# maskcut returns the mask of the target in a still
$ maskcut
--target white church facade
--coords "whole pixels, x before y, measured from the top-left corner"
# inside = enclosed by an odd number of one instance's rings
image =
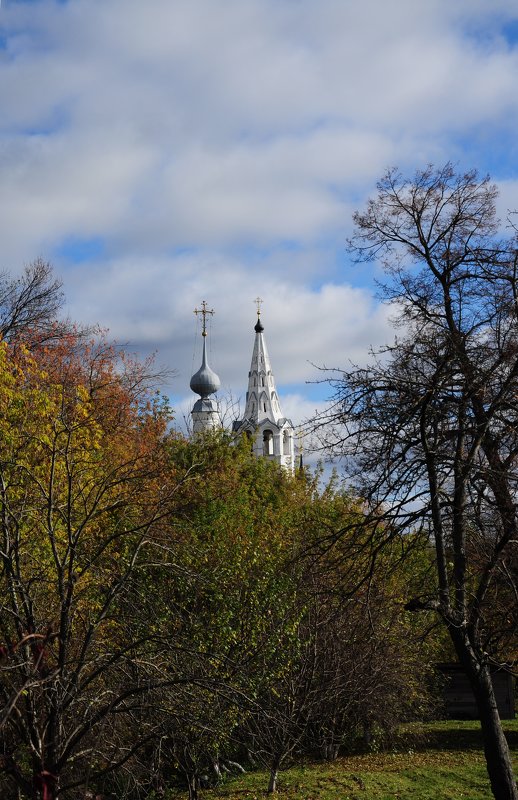
[[[245,435],[250,439],[253,453],[258,457],[262,457],[275,461],[291,472],[295,467],[294,430],[292,421],[283,416],[264,335],[264,327],[261,321],[260,302],[258,302],[257,321],[254,328],[255,336],[249,373],[245,409],[243,418],[234,422],[232,429],[236,436]],[[202,336],[203,340],[202,366],[191,380],[191,389],[201,396],[192,409],[193,428],[194,434],[216,428],[219,424],[216,404],[210,395],[215,393],[220,385],[218,376],[213,372],[208,364],[206,350],[206,316],[214,312],[208,310],[204,300],[201,311],[196,310],[203,318]]]

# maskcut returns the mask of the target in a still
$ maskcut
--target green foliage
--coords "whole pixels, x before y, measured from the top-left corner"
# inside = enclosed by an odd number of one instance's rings
[[[195,793],[201,782],[216,782],[225,763],[249,759],[275,766],[309,751],[331,758],[358,736],[384,735],[423,702],[422,675],[430,654],[416,645],[423,630],[402,608],[407,584],[426,581],[430,554],[411,538],[388,541],[383,525],[365,528],[361,504],[331,482],[321,491],[317,475],[291,474],[265,459],[252,458],[246,442],[234,442],[224,433],[189,441],[167,431],[169,411],[157,396],[142,392],[144,377],[138,365],[121,365],[112,352],[67,341],[50,351],[0,348],[0,430],[4,443],[1,464],[4,557],[0,574],[5,596],[1,624],[8,664],[0,664],[0,685],[4,702],[3,771],[29,797],[34,774],[58,774],[62,786],[89,785],[133,799],[155,787],[158,792],[182,777]]]

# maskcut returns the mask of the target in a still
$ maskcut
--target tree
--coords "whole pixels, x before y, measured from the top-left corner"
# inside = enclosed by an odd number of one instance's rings
[[[145,368],[121,358],[102,342],[87,346],[70,337],[32,354],[22,347],[0,343],[0,619],[2,662],[0,666],[0,769],[25,797],[49,800],[123,764],[154,731],[136,725],[142,700],[159,687],[179,681],[173,669],[164,668],[164,651],[172,637],[141,623],[136,579],[159,548],[160,519],[171,512],[181,476],[171,468],[165,446],[168,411],[148,388]]]
[[[11,340],[18,336],[27,334],[41,342],[57,338],[67,326],[57,321],[58,314],[63,303],[62,282],[54,276],[51,265],[40,258],[25,267],[21,277],[13,278],[6,272],[0,274],[0,339]]]
[[[363,524],[362,506],[349,495],[337,491],[332,482],[322,490],[317,490],[312,480],[300,475],[292,482],[291,500],[285,496],[281,506],[289,512],[284,535],[286,543],[286,562],[280,566],[292,582],[286,585],[281,602],[268,611],[271,628],[269,639],[278,646],[264,658],[255,658],[257,691],[244,724],[243,737],[254,759],[269,769],[268,793],[276,791],[279,771],[288,761],[306,754],[332,759],[345,747],[356,746],[360,737],[369,745],[384,738],[426,698],[425,676],[429,665],[428,653],[418,645],[418,630],[402,612],[403,585],[423,585],[423,575],[428,565],[428,554],[409,537],[403,546],[396,540],[382,550],[373,564],[373,546],[384,534]],[[405,556],[401,570],[402,549]]]
[[[411,586],[423,586],[429,559],[427,553],[411,548],[405,549],[403,561],[397,539],[386,547],[367,571],[362,563],[362,554],[349,548],[348,536],[336,542],[331,553],[314,567],[306,582],[306,614],[302,633],[314,653],[314,669],[313,674],[314,698],[308,723],[306,748],[331,761],[341,752],[362,746],[368,748],[390,743],[399,724],[431,709],[430,679],[431,663],[437,644],[432,636],[423,636],[423,619],[402,613],[404,592]],[[369,544],[370,532],[364,529],[365,555],[371,550]],[[363,527],[359,518],[356,527],[361,531]]]
[[[491,681],[491,666],[511,656],[516,648],[517,583],[515,566],[518,537],[518,253],[515,235],[500,234],[495,214],[496,187],[473,171],[461,175],[448,165],[441,169],[427,168],[408,180],[393,168],[383,178],[364,212],[354,214],[355,230],[350,245],[358,260],[380,259],[388,276],[382,294],[392,303],[400,334],[393,344],[378,352],[368,368],[353,368],[331,380],[335,391],[332,407],[317,423],[328,444],[343,456],[346,470],[373,516],[383,520],[386,540],[407,530],[431,540],[435,549],[435,590],[407,600],[408,610],[433,610],[445,625],[459,659],[470,680],[479,710],[487,766],[493,794],[499,800],[518,797],[505,737],[501,727]],[[508,612],[495,629],[494,600],[505,596]]]
[[[257,695],[290,658],[289,646],[295,638],[293,615],[301,615],[296,603],[296,577],[289,565],[293,558],[294,527],[291,513],[299,487],[296,481],[277,464],[253,457],[246,439],[233,444],[226,434],[215,433],[189,442],[174,441],[172,458],[193,469],[194,478],[180,493],[181,503],[177,513],[168,521],[174,537],[180,544],[181,577],[171,581],[160,579],[160,593],[170,605],[183,609],[185,646],[191,660],[198,662],[198,674],[205,676],[198,684],[168,698],[164,721],[165,744],[186,780],[190,798],[196,798],[202,775],[217,775],[222,764],[230,758],[234,766],[243,738],[243,720],[259,709],[261,702]]]

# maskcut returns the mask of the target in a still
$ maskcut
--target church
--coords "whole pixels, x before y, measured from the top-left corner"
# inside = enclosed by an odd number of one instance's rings
[[[254,329],[254,339],[250,369],[248,373],[248,386],[245,409],[243,418],[234,422],[232,428],[235,435],[246,435],[250,440],[254,455],[275,461],[293,473],[295,466],[294,441],[294,430],[292,422],[283,415],[276,387],[265,339],[260,309],[261,301],[257,300],[257,319]],[[201,368],[191,377],[190,386],[191,390],[200,396],[192,409],[193,433],[198,434],[221,427],[216,403],[211,397],[220,387],[219,377],[209,366],[207,352],[207,316],[214,313],[203,300],[201,309],[194,312],[202,316],[202,335],[203,343]]]

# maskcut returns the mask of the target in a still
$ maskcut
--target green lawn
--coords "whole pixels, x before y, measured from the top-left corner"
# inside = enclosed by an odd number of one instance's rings
[[[305,763],[287,770],[280,775],[278,797],[293,800],[421,800],[456,800],[461,797],[470,800],[488,800],[492,797],[489,787],[481,745],[478,722],[449,722],[409,725],[403,729],[398,743],[392,752],[344,757],[331,764],[317,762]],[[202,798],[209,800],[264,800],[267,781],[266,773],[256,772],[229,780],[217,789],[202,791]],[[513,753],[518,757],[518,719],[504,724]],[[176,793],[171,796],[183,800],[186,794]]]

